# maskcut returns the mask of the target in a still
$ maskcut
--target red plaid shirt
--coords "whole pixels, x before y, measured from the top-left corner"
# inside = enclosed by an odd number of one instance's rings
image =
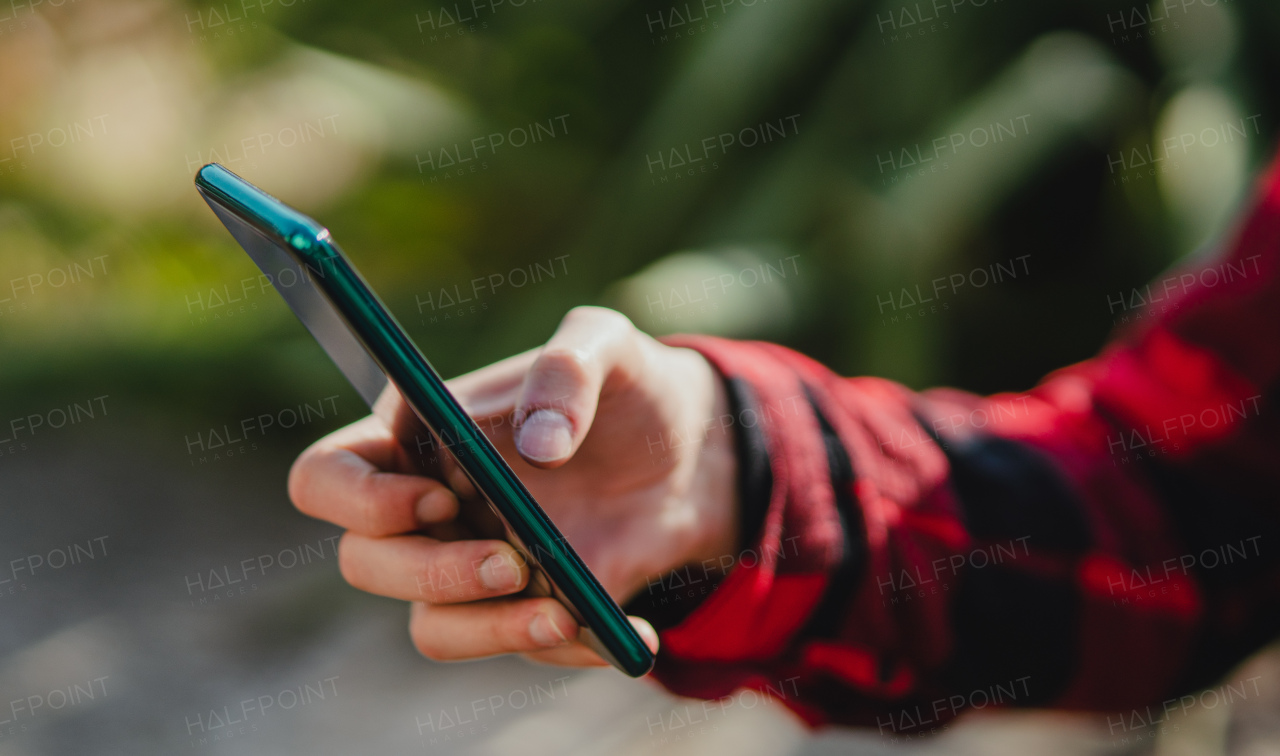
[[[1039,706],[1114,711],[1154,704],[1209,684],[1280,632],[1280,527],[1275,492],[1280,489],[1280,430],[1274,405],[1280,359],[1280,169],[1272,168],[1251,211],[1218,260],[1181,270],[1126,297],[1135,318],[1097,358],[1054,372],[1028,393],[979,397],[946,388],[917,393],[883,379],[838,377],[822,365],[779,346],[691,336],[667,340],[702,352],[725,378],[736,410],[745,532],[742,552],[721,561],[732,570],[716,584],[715,565],[692,565],[656,583],[628,609],[654,618],[664,644],[654,676],[675,693],[714,699],[746,687],[783,701],[809,723],[864,724],[895,735],[934,729],[968,707]]]

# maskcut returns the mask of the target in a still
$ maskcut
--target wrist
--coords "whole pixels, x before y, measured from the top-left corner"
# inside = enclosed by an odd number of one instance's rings
[[[624,571],[633,581],[623,595],[629,598],[658,587],[665,592],[667,583],[687,567],[702,580],[717,581],[727,566],[731,566],[738,548],[739,528],[736,440],[732,426],[731,402],[721,376],[698,351],[669,345],[646,339],[643,378],[661,400],[653,409],[663,416],[664,458],[658,462],[662,490],[645,515],[646,525],[636,531],[644,534],[634,550],[627,550],[632,561]],[[669,595],[636,610],[668,606]],[[687,596],[677,606],[690,607]]]
[[[690,547],[687,564],[699,564],[707,571],[720,572],[736,561],[740,534],[738,467],[733,416],[727,390],[722,377],[700,353],[687,349],[681,349],[696,366],[698,385],[704,390],[694,393],[700,398],[693,415],[701,420],[698,430],[699,444],[695,445],[692,478],[689,490],[689,501],[697,522],[696,535]]]

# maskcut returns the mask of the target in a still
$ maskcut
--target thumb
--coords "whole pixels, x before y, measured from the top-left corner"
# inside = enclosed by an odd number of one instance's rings
[[[579,448],[594,421],[601,391],[607,377],[620,367],[634,367],[638,364],[637,331],[626,317],[612,310],[596,307],[579,307],[570,311],[533,363],[522,384],[514,416],[516,449],[526,461],[537,467],[554,468],[566,463]]]

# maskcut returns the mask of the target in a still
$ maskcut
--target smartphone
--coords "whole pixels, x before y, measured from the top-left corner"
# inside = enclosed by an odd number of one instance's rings
[[[196,187],[209,206],[368,405],[390,428],[411,459],[422,460],[421,473],[433,472],[426,455],[449,454],[478,494],[461,500],[461,518],[480,535],[505,537],[529,563],[530,577],[527,595],[554,596],[581,625],[579,639],[629,676],[640,677],[650,672],[656,659],[615,601],[608,595],[504,459],[447,388],[443,380],[320,224],[272,197],[215,162],[202,167],[195,176]],[[387,410],[392,406],[408,407],[394,417]],[[404,399],[403,404],[394,403],[393,389]]]

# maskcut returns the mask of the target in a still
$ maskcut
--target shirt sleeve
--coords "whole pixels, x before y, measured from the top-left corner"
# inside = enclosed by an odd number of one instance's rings
[[[678,694],[714,699],[744,688],[786,704],[808,722],[870,726],[890,738],[937,730],[964,710],[1006,705],[1126,712],[1170,700],[1210,683],[1280,632],[1280,535],[1275,492],[1280,490],[1280,438],[1274,402],[1280,363],[1280,177],[1274,169],[1220,257],[1188,267],[1123,296],[1121,330],[1100,356],[1050,374],[1028,393],[980,397],[946,388],[917,393],[884,379],[839,377],[812,360],[776,345],[686,335],[665,341],[700,351],[724,377],[732,401],[739,446],[744,542],[741,551],[710,565],[692,565],[647,592],[648,609],[686,595],[694,598],[659,624],[662,642],[655,678]],[[716,567],[731,569],[716,583]]]

